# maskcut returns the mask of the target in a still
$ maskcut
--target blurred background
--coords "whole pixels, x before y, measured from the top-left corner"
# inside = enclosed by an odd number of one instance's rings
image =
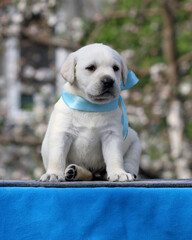
[[[60,96],[64,82],[59,73],[60,67],[69,53],[89,43],[99,42],[109,45],[121,53],[127,62],[128,68],[133,70],[140,80],[139,84],[130,90],[122,92],[127,108],[130,125],[137,130],[142,142],[143,151],[139,178],[192,178],[192,44],[192,0],[164,0],[160,1],[148,0],[52,0],[22,0],[18,1],[10,0],[0,0],[0,7],[0,156],[0,179],[38,179],[44,171],[40,154],[41,144],[53,106]]]

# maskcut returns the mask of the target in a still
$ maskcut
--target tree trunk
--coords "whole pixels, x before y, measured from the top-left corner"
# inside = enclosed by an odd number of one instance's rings
[[[176,0],[163,0],[161,4],[162,15],[163,19],[163,27],[162,36],[163,40],[162,42],[163,46],[163,50],[166,62],[168,66],[167,78],[171,88],[169,100],[169,105],[167,117],[169,139],[170,143],[171,157],[176,160],[181,155],[182,149],[182,140],[184,127],[182,115],[182,103],[179,98],[177,91],[179,84],[179,78],[178,61],[177,57],[176,38],[176,32],[174,23],[175,21],[175,10],[172,6],[176,6]]]

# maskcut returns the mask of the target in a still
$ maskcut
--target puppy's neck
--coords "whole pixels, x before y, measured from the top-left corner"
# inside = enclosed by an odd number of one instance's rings
[[[79,96],[83,98],[85,98],[85,96],[81,90],[77,87],[76,88],[75,84],[71,85],[68,81],[64,86],[66,92],[67,92],[74,95]]]

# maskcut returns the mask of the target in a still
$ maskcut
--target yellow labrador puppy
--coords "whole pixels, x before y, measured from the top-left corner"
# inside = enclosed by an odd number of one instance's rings
[[[121,90],[121,81],[126,84],[128,70],[125,62],[121,56],[113,49],[103,44],[92,44],[82,48],[75,52],[70,54],[64,63],[61,73],[66,83],[64,86],[64,97],[61,97],[55,105],[42,146],[42,157],[46,172],[40,179],[41,181],[90,180],[100,178],[104,180],[115,181],[133,181],[136,177],[138,173],[141,150],[140,142],[136,132],[132,128],[128,127],[128,134],[125,139],[122,133],[123,127],[121,119],[122,111],[117,105],[114,109],[91,111],[82,109],[77,107],[82,104],[99,107],[106,107],[119,97]]]

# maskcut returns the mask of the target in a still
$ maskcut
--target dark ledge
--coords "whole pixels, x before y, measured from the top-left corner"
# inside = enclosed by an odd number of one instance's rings
[[[134,187],[155,188],[174,188],[178,187],[179,188],[192,187],[192,179],[182,179],[174,180],[156,179],[152,179],[150,180],[137,180],[133,182],[118,182],[96,181],[81,181],[71,182],[42,182],[34,180],[0,180],[0,187],[36,187],[57,188],[88,188],[107,187],[111,188],[118,187]]]

